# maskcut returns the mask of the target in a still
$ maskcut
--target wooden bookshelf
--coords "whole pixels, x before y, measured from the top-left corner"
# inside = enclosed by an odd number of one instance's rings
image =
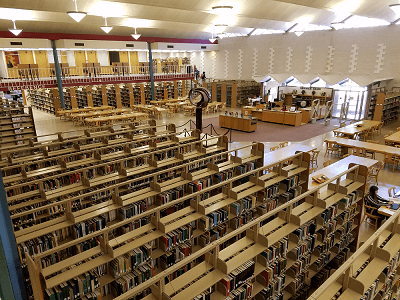
[[[382,121],[384,125],[386,125],[395,121],[398,120],[400,109],[400,96],[397,92],[396,94],[392,93],[393,94],[377,93],[379,94],[372,95],[369,101],[368,110],[367,108],[366,114],[367,118],[376,121]]]
[[[397,211],[364,243],[360,247],[324,284],[311,295],[309,299],[315,300],[320,299],[330,299],[336,295],[336,299],[344,300],[359,299],[367,293],[370,299],[398,299],[399,295],[399,283],[400,271],[398,258],[400,249],[400,225],[399,221],[400,211]]]
[[[269,266],[260,254],[288,235],[288,250],[293,250],[299,241],[291,233],[300,227],[296,220],[299,215],[304,214],[302,221],[318,219],[316,223],[319,231],[327,224],[322,224],[316,211],[323,212],[328,205],[334,205],[332,198],[336,198],[335,202],[340,202],[341,197],[346,197],[344,193],[349,192],[354,188],[354,184],[360,180],[365,183],[365,177],[360,175],[366,170],[361,166],[355,166],[336,176],[320,186],[312,189],[266,213],[228,234],[198,250],[171,267],[138,286],[133,288],[115,299],[119,300],[128,299],[148,287],[153,287],[153,296],[157,299],[190,299],[216,284],[229,273],[250,260],[254,260],[256,264],[254,274],[250,280],[253,284],[254,292],[260,292],[263,287],[258,275]],[[201,262],[181,277],[176,278],[170,283],[163,283],[165,277],[187,265],[191,261],[196,261],[200,259]],[[290,276],[290,267],[286,272],[286,281],[284,287],[284,299],[289,299],[294,288],[294,278]],[[358,197],[354,203],[349,206],[352,213],[347,220],[342,219],[337,230],[343,229],[344,223],[349,221],[359,214],[360,208],[354,208],[363,197]],[[232,244],[220,250],[221,245],[245,232],[246,236],[238,239]],[[225,299],[226,296],[222,295],[219,290],[214,290],[211,295],[211,299]],[[311,257],[311,267],[321,253],[317,250],[313,250]],[[341,176],[346,176],[353,186],[345,188],[342,184],[349,184],[341,181]],[[328,188],[330,194],[319,195],[319,190],[324,187]],[[349,232],[358,231],[358,221],[357,219]],[[349,246],[355,248],[357,244],[357,238],[352,238]],[[268,155],[266,155],[267,165],[252,172],[256,174],[268,166]],[[288,254],[288,264],[293,265],[293,255]],[[346,211],[342,205],[338,213],[339,218]],[[311,277],[317,273],[311,269],[308,277]],[[316,243],[318,246],[324,243],[318,238]],[[258,299],[256,294],[250,297]],[[240,176],[231,180],[237,181]],[[291,157],[295,163],[296,157]]]
[[[2,151],[9,147],[22,146],[28,144],[29,140],[36,136],[36,131],[31,107],[25,108],[23,107],[5,108],[0,109],[0,146],[2,150],[1,157],[6,157],[6,154]]]

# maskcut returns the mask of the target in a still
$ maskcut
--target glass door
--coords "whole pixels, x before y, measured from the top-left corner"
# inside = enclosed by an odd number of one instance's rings
[[[338,90],[334,90],[334,98],[333,117],[340,117],[341,108],[343,103],[348,102],[349,104],[347,119],[358,120],[364,116],[365,112],[365,108],[367,93],[366,91],[360,91]]]

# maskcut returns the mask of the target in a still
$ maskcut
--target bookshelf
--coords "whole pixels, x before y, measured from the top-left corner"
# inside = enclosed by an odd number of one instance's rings
[[[349,234],[343,229],[348,228],[353,232],[359,227],[356,218],[352,226],[347,225],[359,212],[360,208],[354,208],[361,198],[356,198],[356,202],[345,209],[344,203],[340,201],[345,194],[358,186],[354,180],[358,175],[359,171],[365,172],[361,166],[354,166],[318,187],[312,189],[258,217],[253,220],[194,252],[188,257],[183,259],[163,272],[154,276],[138,286],[134,287],[115,299],[119,300],[130,299],[144,289],[151,287],[153,295],[148,299],[197,299],[196,296],[206,292],[210,295],[210,299],[226,299],[225,290],[220,288],[220,284],[226,276],[253,261],[254,268],[248,277],[247,284],[251,286],[252,292],[251,299],[264,299],[261,295],[265,288],[263,272],[271,265],[262,254],[281,241],[287,251],[286,266],[291,266],[281,272],[285,279],[281,280],[279,289],[284,293],[275,292],[288,300],[299,282],[297,277],[290,277],[295,275],[292,266],[296,265],[293,249],[301,242],[298,235],[293,233],[308,224],[313,218],[317,218],[315,225],[317,233],[328,228],[324,222],[329,221],[329,217],[323,220],[319,218],[327,208],[341,202],[338,212],[339,227],[330,233],[341,237],[340,233]],[[313,277],[317,272],[313,271],[323,254],[320,250],[326,245],[326,241],[321,241],[322,235],[317,235],[310,262],[310,269],[305,281]],[[187,266],[191,262],[196,262],[195,266],[181,276],[165,284],[165,278]],[[344,237],[338,241],[344,245],[349,244],[354,249],[357,242],[357,234],[349,239]],[[339,179],[343,176],[354,179],[344,191],[340,186],[345,183]],[[317,201],[319,190],[326,187],[329,189],[323,195],[327,198]],[[350,219],[340,219],[347,212]],[[340,192],[333,192],[332,185],[337,189],[339,186]],[[309,234],[304,234],[302,240],[310,238]],[[335,243],[331,251],[339,251]],[[231,240],[235,241],[231,244],[225,244]],[[232,181],[240,179],[239,177],[232,178]],[[270,180],[264,180],[264,185]],[[365,179],[358,177],[365,183]],[[217,285],[216,289],[209,289]],[[300,231],[306,233],[305,229]]]
[[[400,212],[398,211],[385,222],[381,226],[351,257],[330,276],[328,280],[311,295],[310,299],[314,300],[323,299],[359,299],[366,297],[365,299],[399,299],[400,294],[399,283],[400,272],[399,265],[400,237],[399,224],[399,218]]]
[[[24,145],[28,143],[30,139],[36,136],[36,131],[31,107],[26,108],[22,107],[6,108],[0,108],[0,143],[2,151],[1,156],[4,157],[5,155],[3,152],[4,149],[18,145]]]
[[[50,221],[43,223],[37,224],[35,228],[28,227],[26,233],[29,232],[29,237],[23,237],[23,233],[21,236],[21,231],[16,232],[17,239],[20,243],[21,241],[27,242],[25,238],[32,239],[37,234],[41,234],[46,231],[47,232],[51,232],[53,229],[60,230],[70,227],[69,222],[65,222],[64,217],[59,217],[58,223],[50,220]],[[193,151],[197,151],[188,156],[184,153],[177,153],[181,155],[181,159],[187,159],[192,156],[197,155],[194,157],[199,157],[198,151],[200,150],[206,155],[208,155],[208,158],[202,160],[203,162],[209,160],[210,158],[213,159],[221,155],[219,154],[209,155],[215,152],[222,151],[224,148],[226,151],[226,141],[223,141],[225,138],[220,137],[216,145],[206,149],[202,148],[204,141],[197,141],[200,147]],[[72,213],[68,218],[73,218],[76,222],[81,221],[86,219],[84,218],[92,218],[95,214],[100,215],[103,211],[103,214],[105,210],[98,211],[95,213],[93,213],[94,209],[98,209],[100,205],[107,205],[103,203],[98,205],[95,207],[84,210],[84,216],[80,212],[77,214]],[[254,149],[255,145],[249,146],[254,150],[250,151],[254,154],[258,154],[252,157],[257,160],[262,159],[262,151],[256,149],[261,146],[258,146]],[[167,189],[166,185],[161,182],[154,183],[156,182],[153,179],[153,188],[158,189]],[[187,136],[185,137],[178,137],[181,142],[186,142],[183,147],[187,147],[191,144],[186,144],[195,137],[191,137]],[[182,167],[189,169],[191,165],[199,163],[199,161],[195,161],[188,164],[188,163],[182,166],[178,166],[171,169],[173,170],[177,169],[182,169]],[[92,183],[94,179],[99,183],[100,178],[98,181],[96,177],[92,179],[83,178],[82,181],[86,184],[93,188]],[[56,197],[53,192],[49,192],[51,193],[45,192],[46,193],[41,192],[43,197],[44,195],[48,201],[53,197]],[[85,195],[81,194],[81,196],[76,196],[83,199],[88,195],[97,194],[98,192],[102,192],[105,188],[98,190],[94,193],[92,192]],[[147,176],[146,178],[150,178],[155,176],[162,175],[166,171],[160,171]],[[76,201],[71,198],[63,202],[58,201],[57,204],[52,205],[61,205],[71,203],[70,201]],[[121,198],[117,197],[117,201],[127,201],[129,204],[129,198],[132,199],[132,196],[123,198],[121,195]],[[115,188],[119,189],[119,187],[124,186],[131,183],[133,183],[129,181],[127,181],[122,183],[122,182],[118,184]],[[151,165],[158,164],[158,160],[155,160],[153,154]],[[110,174],[108,175],[113,175],[107,179],[104,179],[103,182],[109,181],[113,182],[114,181],[111,177],[115,175]],[[251,155],[246,157],[246,161],[249,162],[251,161]],[[50,280],[50,284],[56,282],[53,276]],[[70,193],[74,190],[68,189],[63,193]],[[58,276],[61,278],[65,278],[67,272],[64,272],[62,276]],[[229,152],[234,152],[245,148],[247,147],[243,147]],[[46,272],[50,272],[49,269],[44,268],[45,271],[44,274],[49,274]],[[38,209],[40,210],[47,209],[46,205]],[[57,192],[57,196],[61,196],[61,192]],[[66,245],[70,245],[70,241],[66,241]],[[137,183],[138,179],[137,178],[132,181]],[[86,254],[80,256],[85,256],[90,253],[81,252]],[[96,252],[95,250],[91,251],[91,255]],[[49,267],[51,271],[56,267]],[[237,163],[232,163],[233,166],[237,166]],[[140,201],[136,198],[134,198],[134,201]],[[21,195],[17,198],[22,199]],[[206,164],[202,164],[201,166],[206,166]],[[86,213],[92,214],[90,216],[86,214]],[[144,172],[140,169],[140,173]],[[131,172],[129,176],[133,176]],[[68,261],[70,262],[74,260],[73,259]],[[36,234],[32,235],[34,231]],[[78,243],[80,241],[74,240]],[[120,171],[124,172],[121,168]],[[103,176],[109,176],[104,174]],[[197,173],[196,176],[200,176]],[[210,170],[205,172],[210,172]],[[50,177],[45,177],[48,179]],[[114,194],[113,196],[113,197],[117,194]],[[73,270],[78,270],[77,268]],[[212,141],[208,141],[209,143]],[[186,181],[187,183],[190,181]],[[53,228],[49,228],[49,226]],[[159,152],[162,150],[158,151]],[[177,177],[180,178],[182,177]],[[112,204],[115,205],[117,204]]]
[[[370,100],[368,109],[366,112],[368,119],[376,121],[382,121],[384,125],[386,125],[395,121],[398,120],[399,111],[400,105],[400,96],[397,94],[393,94],[377,93],[379,94],[372,95]]]

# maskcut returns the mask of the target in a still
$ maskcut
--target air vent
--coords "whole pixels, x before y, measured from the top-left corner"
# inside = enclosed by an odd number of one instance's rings
[[[126,44],[126,47],[132,47],[130,48],[134,47],[134,44]]]
[[[207,46],[201,46],[201,49],[207,49]]]
[[[167,48],[174,48],[174,46],[172,45],[167,45]]]
[[[76,47],[81,46],[85,46],[85,44],[83,43],[75,43],[75,46],[78,46]]]
[[[15,46],[20,45],[18,46],[22,46],[22,42],[10,42],[11,45]]]

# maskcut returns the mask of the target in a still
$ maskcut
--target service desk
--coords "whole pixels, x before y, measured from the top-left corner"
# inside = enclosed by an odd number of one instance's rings
[[[300,126],[301,124],[302,116],[302,112],[298,111],[294,112],[285,111],[267,110],[263,110],[262,115],[262,121],[274,123],[284,124],[285,125]]]
[[[251,118],[246,118],[238,117],[227,115],[220,115],[219,118],[219,126],[223,128],[231,128],[235,130],[243,131],[248,132],[252,132],[256,130],[257,128],[257,119],[255,118],[249,119]]]

